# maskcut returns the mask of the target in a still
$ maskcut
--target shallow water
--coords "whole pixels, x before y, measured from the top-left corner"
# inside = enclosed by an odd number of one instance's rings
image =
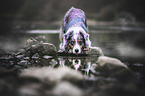
[[[143,90],[145,87],[143,86],[145,78],[144,72],[145,62],[144,58],[145,56],[145,49],[144,42],[141,42],[144,40],[145,36],[145,29],[141,28],[135,30],[132,28],[124,27],[126,28],[118,27],[108,27],[103,29],[103,27],[99,27],[101,28],[94,28],[90,29],[90,39],[92,43],[92,46],[96,47],[94,46],[100,47],[106,56],[117,58],[120,60],[130,68],[133,72],[138,73],[140,75],[136,77],[138,86],[140,87],[136,90],[136,87],[132,87],[135,88],[135,89],[131,89],[130,86],[134,85],[134,81],[129,82],[128,84],[128,80],[133,79],[132,75],[129,74],[125,75],[126,80],[122,80],[125,78],[122,75],[113,77],[110,74],[112,74],[111,72],[115,72],[114,71],[110,71],[110,73],[109,72],[109,70],[106,72],[107,69],[103,70],[99,67],[98,67],[97,71],[91,66],[98,66],[96,63],[97,59],[97,57],[78,57],[64,56],[60,56],[56,58],[54,58],[50,56],[43,56],[44,58],[43,59],[38,56],[33,56],[32,60],[31,61],[29,57],[27,57],[17,60],[9,55],[1,58],[2,62],[2,65],[9,68],[15,68],[12,70],[16,70],[20,69],[21,71],[33,67],[37,67],[40,69],[44,67],[52,67],[57,68],[60,66],[67,66],[73,69],[78,72],[78,71],[82,73],[86,80],[84,84],[81,83],[77,85],[82,87],[82,84],[84,88],[82,90],[89,88],[89,92],[88,93],[90,92],[95,94],[95,90],[97,90],[97,95],[99,93],[98,92],[102,92],[101,94],[105,92],[106,93],[101,96],[111,96],[111,95],[107,95],[109,91],[110,92],[114,92],[112,91],[116,89],[116,94],[111,94],[113,95],[112,96],[116,96],[120,89],[124,92],[122,94],[127,96],[128,93],[131,96],[134,94],[133,90],[135,90],[135,94],[142,94],[139,96],[143,96]],[[19,47],[23,48],[24,44],[25,44],[27,39],[31,37],[45,36],[47,39],[46,43],[47,42],[54,44],[56,47],[58,51],[59,49],[59,43],[60,45],[59,36],[59,30],[25,30],[24,33],[21,33],[21,37],[19,39]],[[141,90],[141,92],[137,93],[137,90]],[[126,86],[128,86],[127,93],[126,90]]]
[[[145,29],[142,27],[129,27],[111,26],[90,26],[89,35],[90,33],[90,39],[93,47],[94,46],[100,47],[106,56],[114,57],[119,59],[127,65],[133,70],[135,71],[143,74],[144,71],[143,70],[145,63],[144,56],[145,58],[145,46],[143,41],[145,40]],[[59,49],[59,43],[60,45],[59,36],[59,30],[56,30],[55,27],[57,26],[53,26],[52,29],[48,30],[30,30],[24,31],[28,34],[23,34],[25,35],[21,37],[22,44],[24,44],[27,39],[31,37],[42,36],[46,36],[47,40],[47,42],[54,44],[56,47],[58,51]]]

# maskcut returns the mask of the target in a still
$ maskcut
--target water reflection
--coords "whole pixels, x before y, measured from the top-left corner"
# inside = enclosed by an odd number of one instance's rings
[[[96,72],[94,68],[98,65],[96,63],[98,58],[96,57],[59,57],[59,62],[60,66],[67,66],[72,68],[76,70],[77,71],[81,71],[87,79],[88,78],[89,78],[91,73],[96,74],[98,74],[98,72]]]
[[[64,67],[66,66],[71,68],[75,70],[75,71],[79,71],[79,72],[83,73],[85,78],[87,79],[91,78],[89,77],[93,75],[97,75],[100,73],[95,71],[97,70],[95,68],[98,66],[96,62],[97,62],[98,59],[99,58],[94,56],[90,57],[87,56],[83,57],[73,57],[61,56],[57,57],[47,56],[43,56],[43,58],[38,57],[38,56],[36,53],[31,59],[31,61],[29,57],[27,57],[19,58],[19,61],[18,61],[14,63],[13,64],[17,66],[21,66],[23,70],[24,65],[25,66],[30,67],[43,67],[45,66],[57,68],[58,67]]]

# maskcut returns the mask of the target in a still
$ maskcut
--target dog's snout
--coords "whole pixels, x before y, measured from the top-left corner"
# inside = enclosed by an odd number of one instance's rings
[[[79,51],[79,49],[75,49],[75,52],[78,53]]]

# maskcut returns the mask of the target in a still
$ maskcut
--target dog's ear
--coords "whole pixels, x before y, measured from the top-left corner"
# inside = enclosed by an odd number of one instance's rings
[[[89,39],[89,34],[82,32],[80,32],[80,34],[83,38],[84,44],[86,48],[90,47],[91,45],[91,43]]]

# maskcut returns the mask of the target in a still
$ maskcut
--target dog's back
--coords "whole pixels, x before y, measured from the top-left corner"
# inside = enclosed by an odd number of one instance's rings
[[[87,27],[85,13],[80,9],[79,9],[72,7],[73,8],[69,9],[69,12],[68,10],[64,17],[64,20],[62,26],[62,30],[64,34],[65,34],[70,27],[79,26],[81,26],[87,33]]]

